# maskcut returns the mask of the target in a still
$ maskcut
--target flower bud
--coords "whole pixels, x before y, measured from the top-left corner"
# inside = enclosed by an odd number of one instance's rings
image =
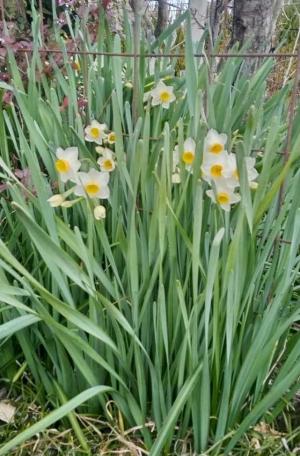
[[[100,205],[99,205],[94,208],[94,216],[96,220],[102,220],[106,218],[106,210],[104,206]]]
[[[60,205],[65,208],[69,208],[73,206],[74,204],[74,202],[72,201],[65,201]]]
[[[251,189],[254,190],[256,190],[258,187],[258,183],[253,181],[251,183],[250,181],[250,185],[249,183]]]
[[[177,184],[181,183],[180,173],[179,175],[179,173],[175,173],[173,174],[172,175],[172,182],[173,184]]]
[[[98,146],[96,147],[95,148],[96,152],[100,154],[104,154],[103,153],[105,150],[106,149],[102,146]]]
[[[54,195],[47,200],[51,207],[58,207],[62,205],[64,201],[64,197],[60,194],[55,194],[57,195]]]

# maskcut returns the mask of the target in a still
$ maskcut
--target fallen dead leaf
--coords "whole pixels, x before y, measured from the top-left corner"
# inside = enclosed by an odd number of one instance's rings
[[[13,421],[14,415],[15,415],[16,407],[5,401],[0,401],[0,421],[2,421],[6,423],[11,423],[9,422]]]

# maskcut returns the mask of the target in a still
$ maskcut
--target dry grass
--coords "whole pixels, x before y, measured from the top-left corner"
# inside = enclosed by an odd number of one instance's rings
[[[125,429],[122,416],[114,412],[114,403],[108,403],[107,408],[111,421],[104,421],[97,416],[76,414],[91,451],[90,455],[99,456],[111,455],[126,456],[143,456],[148,454],[139,433],[139,427]],[[243,439],[231,455],[249,456],[258,454],[262,456],[281,455],[287,454],[291,455],[300,454],[300,427],[295,427],[299,418],[299,405],[296,401],[293,407],[289,407],[285,414],[281,416],[277,428],[262,422],[255,426]],[[14,437],[21,431],[43,418],[50,410],[49,404],[44,406],[37,405],[38,392],[34,390],[26,371],[23,376],[14,386],[11,390],[4,388],[0,390],[1,398],[7,399],[17,407],[14,421],[8,424],[0,423],[0,443],[4,443]],[[56,427],[52,427],[39,434],[11,452],[9,456],[73,456],[88,455],[86,451],[82,449],[70,425],[68,420],[63,420]],[[173,450],[164,456],[200,456],[195,454],[192,449],[192,444],[189,434],[185,439],[174,442]],[[222,455],[215,445],[202,456]],[[156,433],[154,423],[150,422],[146,424],[152,433]]]

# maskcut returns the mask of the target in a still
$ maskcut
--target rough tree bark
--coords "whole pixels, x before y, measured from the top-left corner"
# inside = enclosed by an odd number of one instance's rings
[[[233,19],[233,27],[232,42],[233,44],[237,42],[242,45],[248,42],[249,50],[254,53],[260,53],[269,52],[272,47],[272,40],[278,16],[283,4],[283,0],[234,0]],[[258,62],[253,58],[252,61],[246,62],[246,65],[250,71],[254,71],[258,64]]]
[[[228,5],[230,1],[231,0],[211,0],[210,5],[209,19],[210,23],[211,36],[212,44],[214,45],[218,37],[220,29],[220,24],[222,15]]]
[[[191,29],[193,42],[197,42],[201,39],[204,32],[205,27],[207,19],[207,7],[208,3],[207,0],[189,0],[189,8],[191,12],[192,20],[192,27]]]
[[[168,4],[166,0],[158,0],[158,11],[157,22],[154,34],[155,34],[155,37],[158,37],[166,27],[168,23],[168,15],[169,13],[168,8]]]
[[[138,118],[141,105],[139,102],[140,98],[140,79],[139,75],[140,67],[140,60],[138,56],[140,52],[141,26],[141,18],[145,11],[145,0],[129,0],[129,3],[132,9],[134,17],[133,24],[133,35],[134,55],[135,53],[134,62],[133,87],[132,112],[132,116],[135,123]]]

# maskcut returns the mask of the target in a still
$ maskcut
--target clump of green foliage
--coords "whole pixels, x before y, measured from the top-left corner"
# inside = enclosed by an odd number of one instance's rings
[[[14,103],[0,114],[1,179],[7,187],[1,200],[0,285],[1,350],[6,361],[1,368],[2,376],[14,375],[14,357],[22,357],[40,391],[40,401],[51,400],[55,409],[40,421],[0,447],[0,456],[67,415],[83,448],[89,447],[73,410],[103,415],[107,421],[118,415],[125,428],[139,426],[141,437],[151,456],[158,456],[170,450],[173,442],[190,434],[196,453],[209,449],[211,454],[229,454],[247,430],[262,418],[268,423],[274,420],[299,388],[300,362],[300,340],[294,324],[300,319],[297,291],[300,264],[298,252],[300,239],[299,184],[300,175],[298,169],[300,140],[299,111],[294,124],[288,159],[283,161],[282,152],[286,143],[289,84],[266,99],[266,81],[274,63],[269,59],[248,81],[241,70],[242,58],[227,59],[213,78],[206,60],[194,58],[188,17],[185,13],[152,44],[142,39],[141,46],[145,52],[172,52],[173,35],[180,23],[185,21],[185,75],[175,75],[176,60],[165,57],[156,60],[154,65],[145,57],[140,58],[138,85],[132,88],[133,58],[126,56],[77,56],[79,64],[75,70],[62,41],[64,72],[52,61],[54,78],[36,77],[41,65],[38,31],[31,66],[27,69],[28,84],[25,88],[14,57],[10,55],[11,86],[1,82],[0,87],[13,93]],[[55,191],[63,195],[68,187],[58,180],[55,168],[55,150],[76,145],[81,161],[88,167],[96,167],[98,157],[94,144],[85,142],[85,129],[92,119],[104,123],[117,134],[114,150],[118,166],[110,180],[111,197],[106,202],[106,219],[95,220],[92,200],[83,198],[71,207],[51,208],[47,201]],[[204,142],[209,128],[228,135],[228,151],[237,155],[241,202],[227,212],[205,195],[210,186],[201,177]],[[120,54],[121,45],[127,53],[133,53],[131,23],[125,18],[126,37],[123,44],[117,35],[99,32],[97,43],[86,41],[86,50]],[[177,144],[181,151],[186,137],[192,137],[196,144],[193,174],[179,163],[180,184],[172,184],[173,152]],[[142,100],[160,79],[173,86],[176,99],[167,109]],[[255,156],[259,177],[256,191],[249,189],[245,160]],[[16,160],[19,168],[30,172],[30,184],[25,185],[15,174]],[[132,117],[132,93],[139,90],[138,117],[135,123]],[[83,30],[78,21],[73,30],[75,36]],[[83,106],[79,101],[83,95],[88,102]],[[154,432],[145,424],[154,422]]]

